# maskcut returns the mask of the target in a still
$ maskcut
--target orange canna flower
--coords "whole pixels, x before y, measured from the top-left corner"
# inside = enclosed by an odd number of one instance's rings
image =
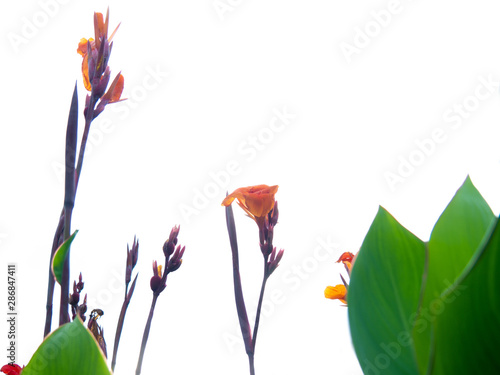
[[[88,48],[87,48],[89,43],[93,44],[94,40],[93,38],[89,38],[89,40],[82,38],[78,46],[77,52],[81,55],[83,56],[82,67],[82,72],[84,84],[85,88],[89,91],[91,91],[91,85],[89,75],[88,58],[89,60]]]
[[[84,38],[82,38],[79,43],[78,45],[77,52],[78,53],[83,57],[87,54],[88,46],[88,42],[90,42],[91,46],[94,45],[94,40],[93,38],[89,38],[88,40]]]
[[[82,71],[85,88],[89,91],[92,89],[91,84],[92,76],[95,71],[103,73],[106,67],[110,52],[110,43],[120,24],[115,29],[109,38],[108,37],[109,10],[108,8],[105,21],[102,13],[94,13],[94,28],[95,38],[81,39],[78,45],[77,51],[83,58],[82,67]],[[91,70],[89,73],[89,58],[95,59],[93,60]],[[106,48],[101,49],[101,44],[104,43]]]
[[[343,262],[343,264],[346,260],[348,262],[352,262],[352,261],[354,257],[353,253],[349,252],[344,252],[339,258],[336,262],[339,263],[339,262]]]
[[[357,255],[358,254],[354,255],[353,253],[349,252],[344,252],[339,258],[336,263],[342,262],[344,265],[346,269],[350,276],[350,274],[351,270]]]
[[[258,223],[263,221],[266,216],[273,208],[275,203],[275,199],[274,197],[278,189],[278,185],[271,186],[265,185],[257,185],[255,186],[245,187],[237,189],[223,200],[222,205],[225,206],[229,206],[236,198],[240,206],[247,214],[247,215]]]
[[[343,303],[347,305],[346,298],[347,294],[347,290],[345,286],[346,285],[339,284],[335,286],[327,286],[324,292],[325,298],[332,299],[337,299],[341,301]]]

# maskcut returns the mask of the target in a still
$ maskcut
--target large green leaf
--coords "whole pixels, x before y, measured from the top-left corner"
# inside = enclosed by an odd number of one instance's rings
[[[412,318],[417,310],[421,292],[426,253],[425,244],[402,226],[384,209],[380,207],[362,245],[353,267],[348,294],[348,313],[353,344],[360,364],[366,374],[418,374],[414,349],[411,338],[412,326]]]
[[[498,351],[500,346],[500,223],[497,219],[484,242],[470,262],[471,266],[457,282],[443,294],[440,300],[440,314],[436,314],[436,320],[435,339],[436,343],[435,360],[433,375],[460,374],[500,374],[500,357]]]
[[[451,286],[463,271],[480,244],[495,216],[486,202],[474,186],[468,176],[465,181],[441,215],[434,227],[429,242],[429,261],[423,302],[418,314],[413,321],[414,325],[413,336],[415,343],[420,373],[425,374],[432,363],[433,353],[435,347],[433,339],[436,316],[441,313],[441,296],[444,291]]]
[[[64,263],[72,242],[79,230],[75,230],[75,232],[65,241],[61,245],[56,251],[53,258],[52,265],[52,272],[57,281],[61,286],[62,278]]]
[[[46,337],[35,353],[26,367],[22,372],[23,375],[64,375],[68,374],[75,375],[110,375],[111,373],[107,366],[106,361],[97,343],[92,335],[87,328],[85,328],[80,318],[76,318],[73,322],[63,325]]]

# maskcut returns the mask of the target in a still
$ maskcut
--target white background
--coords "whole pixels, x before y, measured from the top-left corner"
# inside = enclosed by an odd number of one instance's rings
[[[361,374],[350,340],[346,308],[322,296],[325,286],[339,284],[342,267],[334,262],[343,251],[357,252],[380,203],[418,237],[427,240],[437,218],[468,174],[497,215],[500,207],[499,149],[500,7],[496,1],[318,1],[208,0],[204,1],[137,2],[109,1],[111,31],[120,22],[109,64],[113,75],[121,71],[125,78],[124,102],[111,105],[93,123],[73,217],[73,229],[79,229],[71,254],[72,281],[82,271],[91,308],[101,308],[106,313],[101,320],[111,357],[115,328],[122,301],[126,245],[137,235],[140,245],[137,288],[127,314],[115,374],[133,374],[152,295],[149,286],[152,260],[162,260],[162,245],[174,224],[181,224],[179,240],[186,248],[183,266],[169,277],[167,288],[158,300],[143,367],[143,374],[245,374],[248,370],[234,303],[230,250],[221,203],[226,191],[253,184],[279,185],[280,220],[275,232],[275,245],[286,250],[280,266],[269,280],[265,308],[256,349],[257,374]],[[1,34],[0,220],[1,273],[11,261],[18,266],[18,362],[25,365],[42,340],[49,254],[63,199],[62,165],[67,118],[73,86],[77,81],[81,111],[85,95],[81,75],[81,56],[75,52],[79,39],[93,36],[93,11],[105,12],[108,3],[97,1],[29,1],[4,3],[0,18]],[[235,205],[244,293],[250,316],[256,307],[262,269],[256,225]],[[0,288],[0,310],[7,309],[6,285]],[[289,113],[288,121],[273,123],[276,111]],[[230,176],[225,174],[228,163],[238,166]],[[8,338],[0,337],[3,354]]]

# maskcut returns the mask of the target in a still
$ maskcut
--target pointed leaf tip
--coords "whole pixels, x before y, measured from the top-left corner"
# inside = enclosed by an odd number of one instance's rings
[[[75,231],[56,251],[53,258],[52,265],[52,272],[56,280],[61,286],[62,282],[62,276],[63,272],[64,262],[68,253],[70,249],[71,244],[79,230],[75,230]]]

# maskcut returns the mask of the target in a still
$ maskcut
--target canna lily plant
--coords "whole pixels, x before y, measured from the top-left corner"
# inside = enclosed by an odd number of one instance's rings
[[[500,358],[497,353],[500,342],[500,295],[498,291],[500,284],[500,222],[476,188],[468,176],[435,224],[429,240],[424,242],[401,225],[384,208],[380,208],[364,240],[351,271],[349,259],[339,260],[349,264],[350,281],[347,298],[349,322],[353,345],[364,374],[378,374],[399,375],[494,374],[500,371]],[[340,299],[341,291],[328,287],[325,293]]]
[[[279,186],[256,185],[237,189],[223,200],[222,205],[226,207],[226,219],[233,261],[233,277],[236,305],[239,322],[247,355],[249,359],[250,374],[255,375],[254,356],[262,304],[267,280],[277,267],[284,254],[284,249],[277,251],[272,242],[275,227],[278,221],[278,205],[274,198]],[[248,316],[244,301],[239,270],[239,259],[235,223],[231,205],[235,198],[248,217],[255,221],[258,227],[260,248],[264,259],[263,279],[260,292],[253,332],[251,332]]]
[[[109,85],[111,71],[108,64],[113,44],[112,40],[119,25],[108,35],[109,10],[105,16],[101,13],[94,13],[94,38],[82,38],[78,44],[77,51],[82,57],[82,68],[83,84],[88,92],[83,113],[85,126],[79,146],[77,141],[78,107],[77,86],[72,95],[66,135],[64,204],[53,240],[50,262],[47,293],[46,316],[43,341],[26,366],[22,368],[13,362],[1,367],[1,372],[10,375],[48,375],[61,374],[84,375],[111,375],[115,365],[126,312],[136,286],[137,275],[132,279],[132,274],[138,260],[139,241],[135,238],[131,248],[127,245],[125,276],[125,295],[116,330],[110,371],[107,362],[107,348],[103,329],[97,320],[105,313],[101,308],[95,308],[87,315],[87,295],[81,296],[84,285],[82,274],[73,283],[72,294],[69,287],[70,263],[70,249],[78,231],[71,232],[71,219],[88,137],[93,120],[104,111],[107,105],[124,100],[121,96],[124,88],[124,76],[119,72]],[[161,273],[161,266],[155,266],[154,275],[150,282],[153,293],[153,302],[147,322],[137,368],[136,374],[140,374],[143,357],[156,300],[166,285],[166,276],[180,267],[185,247],[176,246],[179,227],[175,226],[163,248],[165,259],[165,273]],[[52,330],[52,308],[54,289],[56,282],[61,288],[59,319],[59,328]],[[78,159],[75,154],[79,147]],[[88,317],[88,324],[84,324]]]
[[[76,161],[78,116],[78,102],[76,85],[73,94],[68,122],[66,140],[66,151],[65,192],[64,205],[54,237],[50,260],[50,268],[48,282],[47,305],[44,336],[48,335],[51,330],[53,294],[54,292],[55,280],[52,273],[52,266],[56,250],[66,241],[70,238],[71,228],[71,218],[85,153],[86,145],[92,121],[103,111],[107,104],[119,102],[124,84],[124,77],[119,73],[107,91],[110,74],[110,69],[108,65],[112,47],[111,40],[117,29],[108,37],[109,11],[107,11],[105,19],[102,13],[94,13],[94,28],[95,38],[81,39],[78,45],[77,52],[83,57],[82,66],[82,71],[84,86],[90,92],[86,97],[84,110],[85,126],[80,144],[78,160]],[[70,260],[69,244],[65,255],[61,281],[61,298],[59,318],[59,325],[69,322],[68,308]]]

